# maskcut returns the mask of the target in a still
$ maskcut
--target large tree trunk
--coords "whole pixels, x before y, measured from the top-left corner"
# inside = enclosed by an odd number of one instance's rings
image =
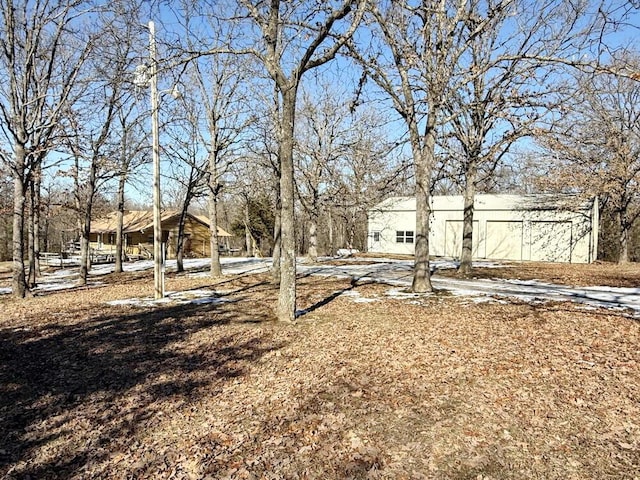
[[[28,286],[26,282],[24,258],[24,228],[26,197],[25,172],[25,151],[22,145],[15,146],[15,155],[16,165],[14,175],[14,186],[13,221],[12,246],[13,268],[12,289],[14,297],[24,298],[29,292]]]
[[[87,284],[88,271],[89,271],[91,263],[90,250],[89,235],[91,222],[89,211],[85,215],[81,233],[81,249],[80,272],[78,283],[81,287]],[[89,205],[87,205],[87,211],[90,209]]]
[[[80,239],[81,245],[80,273],[78,283],[81,287],[87,284],[88,273],[91,262],[90,253],[89,234],[91,226],[90,212],[92,200],[87,202],[84,220],[82,224]]]
[[[277,319],[284,322],[291,322],[295,320],[296,308],[296,266],[295,233],[294,187],[293,145],[296,97],[296,86],[290,86],[282,91],[282,114],[280,143],[279,147],[280,169],[281,173],[280,180],[281,215],[281,256],[280,263],[281,271],[277,310]]]
[[[459,272],[464,275],[470,274],[472,270],[473,242],[473,229],[474,203],[476,187],[477,167],[477,157],[473,156],[469,160],[466,170],[465,181],[463,216],[462,249],[460,261]]]
[[[430,215],[429,194],[430,180],[426,178],[426,174],[420,171],[425,169],[425,167],[416,165],[416,223],[414,273],[412,285],[412,291],[418,293],[432,292],[432,287],[430,278],[429,255],[429,221]]]
[[[412,148],[414,152],[416,183],[416,222],[414,275],[412,285],[412,291],[418,293],[432,292],[429,262],[429,239],[430,197],[431,174],[434,162],[436,116],[433,108],[429,108],[429,112],[424,139],[424,146],[421,147],[419,138],[412,138]],[[410,128],[410,135],[415,136],[417,132],[417,124]]]

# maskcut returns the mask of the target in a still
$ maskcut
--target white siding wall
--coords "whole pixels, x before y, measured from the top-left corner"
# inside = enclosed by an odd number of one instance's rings
[[[386,202],[390,210],[374,209],[369,212],[368,249],[371,252],[380,252],[398,254],[414,254],[414,244],[396,242],[396,233],[399,231],[413,231],[415,240],[415,200],[404,198],[388,199]]]
[[[538,195],[532,196],[498,195],[478,195],[475,202],[473,249],[475,258],[515,260],[531,260],[585,263],[595,260],[597,248],[597,201],[579,204],[574,197],[565,197]],[[415,237],[415,198],[396,197],[384,201],[369,212],[369,251],[381,253],[414,254],[414,243],[397,243],[397,232],[413,232]],[[438,196],[432,198],[432,214],[430,222],[430,255],[459,257],[461,251],[462,235],[463,201],[461,196]]]

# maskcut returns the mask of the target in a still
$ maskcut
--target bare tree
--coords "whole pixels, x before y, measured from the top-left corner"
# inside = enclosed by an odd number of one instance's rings
[[[631,228],[640,214],[640,82],[612,74],[591,75],[579,74],[576,79],[576,89],[572,96],[564,99],[561,117],[545,132],[539,130],[548,160],[551,164],[546,176],[545,187],[600,196],[604,202],[609,204],[615,213],[619,229],[619,263],[629,261],[629,241]],[[637,55],[633,58],[626,56],[620,61],[626,65],[635,64],[640,70],[640,62]]]
[[[297,139],[295,147],[297,151],[297,191],[300,202],[309,218],[308,245],[307,255],[312,262],[318,261],[318,226],[321,213],[325,208],[332,190],[330,183],[335,177],[339,161],[347,151],[347,145],[350,140],[348,119],[349,115],[347,103],[339,92],[325,84],[316,86],[319,91],[318,98],[312,98],[310,93],[305,92],[298,116],[301,120],[297,126]]]
[[[430,190],[433,170],[436,164],[437,127],[444,113],[444,101],[454,88],[452,84],[459,62],[467,47],[464,32],[464,21],[469,15],[467,0],[443,0],[439,2],[423,2],[415,6],[388,1],[372,4],[370,10],[372,30],[371,44],[367,46],[353,44],[350,50],[352,54],[364,68],[366,75],[370,76],[391,100],[393,107],[405,123],[412,151],[415,174],[416,214],[415,260],[412,290],[416,292],[428,292],[432,290],[429,267],[429,244]],[[477,31],[486,29],[488,21],[478,23]]]
[[[119,137],[119,148],[115,156],[117,160],[117,180],[118,184],[116,194],[117,213],[116,228],[116,248],[114,272],[119,273],[123,271],[122,263],[125,256],[123,242],[124,238],[123,227],[125,208],[125,188],[132,174],[144,161],[143,153],[147,147],[147,139],[142,130],[143,118],[137,110],[135,101],[129,103],[125,101],[118,110],[118,116],[115,137]]]
[[[245,155],[237,158],[230,164],[225,185],[225,192],[234,198],[235,211],[234,220],[232,227],[238,235],[243,234],[245,249],[247,256],[261,255],[268,251],[263,242],[264,232],[260,231],[259,225],[253,225],[254,220],[259,220],[256,216],[257,210],[265,210],[267,205],[270,214],[275,214],[275,206],[277,201],[276,186],[278,180],[273,174],[273,167],[266,157],[261,153]]]
[[[208,208],[210,224],[210,247],[211,253],[210,274],[215,277],[222,274],[219,255],[218,218],[219,201],[222,193],[224,178],[228,171],[232,158],[237,157],[235,150],[242,141],[245,130],[252,121],[254,116],[247,97],[247,85],[255,70],[250,56],[234,54],[228,47],[241,41],[243,24],[223,18],[219,13],[222,9],[218,4],[213,7],[219,14],[209,15],[206,4],[196,2],[184,1],[182,7],[182,19],[185,31],[196,35],[186,34],[183,51],[198,52],[204,44],[216,51],[206,56],[197,55],[188,65],[187,72],[190,82],[196,86],[191,93],[203,106],[202,115],[198,122],[203,147],[206,148],[208,159],[207,178]]]
[[[23,298],[29,291],[26,281],[24,267],[24,234],[26,196],[28,185],[34,172],[42,162],[47,152],[52,146],[51,141],[67,103],[78,74],[88,56],[92,41],[81,33],[78,19],[83,15],[86,5],[83,1],[72,0],[15,2],[11,0],[2,0],[0,4],[0,71],[2,87],[0,91],[0,113],[2,133],[12,148],[12,154],[3,158],[12,171],[14,185],[13,228],[13,295]]]
[[[466,55],[462,56],[457,89],[449,93],[445,105],[450,127],[444,135],[443,142],[450,141],[446,169],[457,168],[456,176],[463,188],[463,213],[462,246],[459,270],[462,274],[469,274],[472,268],[474,199],[479,185],[490,182],[497,168],[513,144],[520,138],[529,134],[533,124],[551,108],[548,83],[549,73],[543,70],[540,62],[519,59],[515,53],[543,49],[546,44],[540,37],[540,31],[554,12],[521,2],[512,2],[503,7],[503,2],[471,3],[471,10],[464,20],[467,49]],[[513,30],[508,20],[517,13],[523,20],[520,29]],[[489,28],[478,30],[478,25],[487,20]],[[557,22],[559,29],[567,23]],[[508,60],[501,60],[505,53],[509,56]],[[534,89],[531,81],[536,81],[538,85]],[[548,41],[553,36],[547,31]]]
[[[276,0],[267,3],[242,0],[241,4],[246,10],[251,21],[260,29],[260,39],[251,52],[264,67],[275,84],[281,101],[279,115],[277,121],[278,155],[280,167],[281,231],[281,276],[276,318],[289,323],[295,319],[296,305],[296,278],[293,161],[293,145],[296,104],[298,88],[305,72],[329,62],[355,31],[364,13],[365,1],[346,0],[338,2],[326,2],[310,4],[306,2],[283,2]],[[341,22],[349,17],[350,21],[343,26]],[[352,9],[357,3],[357,10],[351,15]]]
[[[280,166],[278,158],[278,143],[273,134],[280,114],[280,100],[272,85],[270,90],[261,88],[262,84],[257,82],[252,90],[253,96],[260,99],[259,110],[257,109],[255,120],[251,125],[246,149],[251,153],[249,160],[256,163],[255,168],[263,177],[263,184],[266,184],[273,193],[274,217],[273,243],[271,277],[272,283],[276,285],[280,284],[280,255],[281,251],[280,220],[281,207],[279,182],[280,176]],[[252,168],[248,168],[251,173],[247,178],[252,178],[255,173]],[[244,167],[249,167],[245,163]]]
[[[567,87],[560,79],[560,66],[582,58],[585,52],[597,51],[605,35],[616,26],[625,10],[608,2],[586,3],[577,5],[561,2],[535,4],[525,1],[515,0],[510,2],[497,1],[469,2],[469,12],[464,19],[467,50],[461,59],[456,88],[447,97],[446,107],[450,121],[448,135],[455,145],[454,154],[459,153],[459,161],[451,162],[459,167],[459,177],[463,186],[464,200],[461,262],[459,270],[462,274],[469,274],[472,266],[473,212],[475,192],[480,184],[490,184],[494,173],[513,144],[523,137],[530,135],[536,124],[550,114],[557,105],[552,95]],[[477,28],[485,22],[488,28]],[[583,67],[578,60],[576,68]]]
[[[12,189],[12,180],[11,173],[5,164],[0,163],[0,257],[1,261],[5,261],[9,259],[11,254],[10,241],[11,237]]]
[[[169,114],[172,118],[172,127],[165,128],[169,141],[164,149],[170,159],[171,171],[170,177],[180,186],[180,193],[181,199],[178,203],[180,214],[176,243],[177,272],[184,272],[184,229],[188,210],[194,198],[201,196],[205,193],[208,159],[202,148],[202,144],[199,125],[202,114],[196,100],[185,95],[176,110],[183,110],[180,115]]]
[[[410,161],[400,148],[404,142],[389,136],[388,119],[379,112],[369,107],[360,107],[349,116],[349,136],[345,143],[345,152],[332,172],[330,195],[331,199],[329,225],[331,251],[333,253],[336,246],[365,250],[367,246],[367,211],[389,195],[406,193],[407,189],[411,189],[413,172]]]
[[[208,154],[208,167],[207,178],[211,240],[211,259],[210,272],[213,277],[222,275],[219,256],[218,219],[218,206],[224,178],[235,155],[234,147],[241,143],[242,135],[255,116],[248,109],[246,94],[243,88],[246,78],[250,71],[246,62],[239,58],[227,54],[204,58],[209,62],[196,65],[195,73],[200,90],[200,96],[205,107],[206,134],[202,135]]]
[[[132,70],[134,40],[138,33],[135,23],[121,20],[128,17],[116,2],[112,11],[102,11],[96,18],[96,23],[93,28],[101,33],[94,43],[94,49],[83,78],[82,87],[74,104],[69,108],[64,125],[69,133],[64,142],[75,162],[75,171],[77,187],[76,196],[78,212],[81,216],[80,224],[81,250],[80,273],[79,284],[86,284],[91,258],[89,238],[90,237],[94,198],[100,186],[116,176],[119,169],[116,160],[121,143],[117,127],[118,114],[125,101],[130,98],[129,85],[125,80]]]

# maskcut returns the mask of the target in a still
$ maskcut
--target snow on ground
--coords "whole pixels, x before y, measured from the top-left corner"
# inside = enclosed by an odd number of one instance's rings
[[[165,292],[165,297],[157,300],[151,297],[123,299],[107,302],[108,305],[126,305],[134,307],[147,307],[162,304],[180,305],[193,304],[217,304],[230,302],[230,300],[220,297],[220,294],[212,290],[204,289],[198,290],[190,290],[182,292]]]
[[[640,316],[640,288],[621,288],[601,286],[587,287],[572,287],[535,281],[492,279],[469,280],[434,276],[432,279],[433,289],[446,291],[454,295],[476,297],[483,300],[489,297],[510,298],[526,302],[569,301],[593,307],[600,307],[619,310],[632,310],[635,316]],[[386,261],[369,264],[355,263],[351,265],[300,265],[299,269],[302,273],[353,278],[362,281],[382,282],[399,287],[409,287],[412,281],[413,265],[411,261]],[[432,269],[456,268],[452,262],[436,260],[430,264]],[[495,262],[473,262],[476,267],[496,267],[501,265]],[[401,290],[396,290],[395,295],[409,295]]]
[[[515,299],[526,302],[571,301],[592,308],[600,307],[618,310],[631,310],[635,316],[640,316],[640,288],[622,288],[595,286],[578,288],[535,281],[488,279],[469,280],[434,276],[432,280],[434,288],[478,301],[494,299]],[[319,263],[313,264],[301,259],[297,265],[300,274],[352,278],[362,282],[367,281],[385,283],[396,287],[387,295],[409,299],[417,298],[416,294],[409,294],[405,291],[411,284],[413,272],[413,261],[380,258],[370,259],[343,258],[342,266],[323,262],[328,258],[323,258]],[[206,291],[172,292],[164,300],[132,299],[119,302],[134,305],[148,305],[158,303],[215,303],[221,301],[221,292]],[[220,259],[224,274],[247,274],[267,271],[271,264],[271,258],[255,258],[229,257]],[[35,291],[50,291],[72,288],[78,276],[78,269],[62,269],[43,276]],[[184,266],[190,275],[208,275],[209,259],[185,259]],[[99,277],[113,271],[114,264],[96,265],[90,272],[89,285],[100,285]],[[153,268],[153,261],[139,261],[123,265],[125,271],[149,270]],[[454,268],[458,265],[450,260],[437,260],[431,263],[432,270]],[[497,262],[474,262],[475,266],[487,268],[504,266]],[[168,272],[176,269],[176,260],[168,260],[166,266]],[[372,301],[350,293],[357,302]],[[0,294],[10,293],[10,288],[0,288]]]

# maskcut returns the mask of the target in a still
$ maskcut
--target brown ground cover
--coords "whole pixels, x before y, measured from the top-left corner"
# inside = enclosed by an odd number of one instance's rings
[[[478,303],[444,294],[392,298],[386,286],[315,277],[301,278],[299,306],[306,311],[293,326],[275,323],[271,313],[276,291],[265,275],[224,277],[221,281],[169,275],[168,290],[212,289],[221,302],[147,307],[107,305],[106,301],[152,294],[151,277],[142,274],[106,277],[108,285],[48,294],[21,301],[0,297],[0,478],[17,479],[207,479],[340,479],[344,478],[421,479],[640,479],[640,322],[617,313],[586,309],[570,304]],[[584,271],[565,265],[567,282],[587,276]],[[511,278],[525,278],[528,270],[510,266]],[[596,267],[592,281],[601,285],[605,274]]]
[[[492,278],[530,280],[538,280],[551,283],[574,286],[600,286],[629,287],[636,288],[640,287],[640,264],[631,262],[626,264],[619,265],[615,263],[598,261],[590,264],[575,264],[544,262],[501,262],[505,266],[488,268],[474,267],[472,274],[467,278]],[[354,262],[371,262],[373,258],[380,258],[379,254],[362,253],[345,260],[335,260],[331,262],[350,264]],[[436,275],[449,276],[460,276],[455,269],[440,269],[435,272]],[[409,261],[413,261],[413,256],[405,255],[386,255],[387,258]]]
[[[470,277],[475,278],[493,278],[531,280],[540,280],[551,283],[575,286],[588,286],[593,285],[636,288],[640,287],[640,267],[636,262],[622,265],[606,262],[598,262],[590,264],[577,264],[529,262],[507,264],[503,267],[493,268],[475,268]],[[442,270],[437,273],[444,275],[456,275],[456,270]]]

